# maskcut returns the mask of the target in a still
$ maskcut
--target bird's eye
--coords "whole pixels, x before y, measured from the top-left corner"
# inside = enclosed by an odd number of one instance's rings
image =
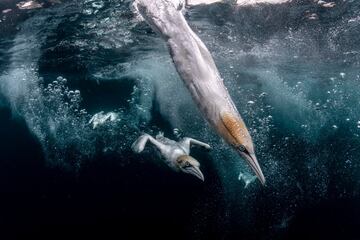
[[[244,152],[246,151],[246,149],[244,145],[239,145],[237,148],[239,151]]]
[[[190,163],[189,162],[185,162],[185,167],[189,167],[190,165]]]

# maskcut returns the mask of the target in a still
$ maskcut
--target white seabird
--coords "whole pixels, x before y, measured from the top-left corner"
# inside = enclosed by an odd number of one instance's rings
[[[252,139],[244,123],[225,86],[212,57],[205,45],[197,35],[192,31],[180,10],[179,4],[175,4],[173,0],[135,0],[135,4],[140,13],[145,20],[151,27],[155,31],[166,41],[172,58],[177,71],[190,92],[193,99],[205,118],[221,137],[225,139],[248,163],[258,177],[262,184],[265,184],[265,178],[255,155],[253,143]]]
[[[178,142],[172,140],[165,137],[161,134],[159,134],[154,138],[148,134],[143,134],[132,144],[132,148],[135,153],[141,153],[144,149],[147,143],[148,142],[152,143],[160,152],[164,159],[166,164],[173,170],[177,172],[181,172],[192,175],[204,181],[204,177],[200,169],[200,163],[195,159],[189,155],[190,151],[191,145],[198,145],[205,148],[209,150],[211,147],[207,144],[197,140],[190,138],[184,138]]]

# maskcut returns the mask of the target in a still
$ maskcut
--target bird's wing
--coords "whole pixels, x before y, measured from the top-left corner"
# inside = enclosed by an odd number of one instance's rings
[[[192,145],[197,145],[203,147],[208,150],[212,149],[210,145],[203,142],[199,141],[195,139],[186,137],[187,138],[183,138],[180,142],[180,144],[184,149],[185,147],[186,151],[190,152],[190,149]]]

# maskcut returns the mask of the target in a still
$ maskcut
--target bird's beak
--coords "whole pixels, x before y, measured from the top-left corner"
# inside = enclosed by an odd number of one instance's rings
[[[198,178],[203,181],[204,181],[204,176],[199,167],[194,166],[192,167],[188,170],[188,173]]]
[[[242,157],[247,161],[251,168],[255,173],[259,180],[264,186],[265,184],[265,178],[263,174],[259,164],[255,155],[256,154],[251,153],[249,154],[241,152],[239,152]]]

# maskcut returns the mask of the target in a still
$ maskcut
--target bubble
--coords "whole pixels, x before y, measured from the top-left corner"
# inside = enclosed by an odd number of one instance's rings
[[[174,127],[173,132],[176,138],[181,138],[183,133],[182,132],[180,129],[176,128],[175,129]]]
[[[265,97],[267,94],[266,92],[262,92],[259,96],[261,98]]]
[[[239,181],[243,181],[245,183],[244,188],[247,188],[251,183],[256,182],[254,181],[258,178],[254,175],[250,175],[252,174],[240,172],[240,175],[239,173],[238,179]]]
[[[93,2],[92,5],[93,8],[100,9],[104,7],[104,2],[100,1],[96,2]]]

